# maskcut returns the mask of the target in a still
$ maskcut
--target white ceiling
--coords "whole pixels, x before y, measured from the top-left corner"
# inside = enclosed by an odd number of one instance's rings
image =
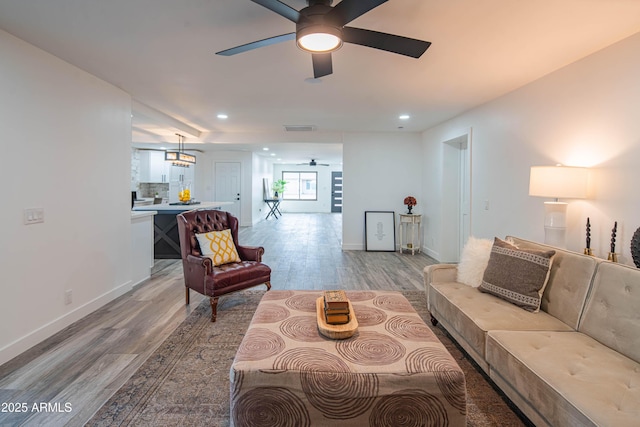
[[[176,131],[186,136],[186,147],[204,150],[227,149],[257,150],[266,156],[273,152],[284,162],[309,161],[312,157],[323,163],[339,161],[343,132],[414,132],[423,130],[510,91],[633,34],[640,31],[640,0],[390,0],[348,25],[431,41],[432,45],[419,60],[347,43],[333,55],[333,74],[309,83],[312,72],[310,55],[297,48],[294,40],[228,57],[213,54],[219,50],[296,30],[294,23],[248,0],[0,0],[0,28],[49,52],[125,90],[134,98],[133,145],[158,147],[177,142]],[[314,132],[284,132],[283,125],[314,125]],[[305,0],[285,0],[295,10],[307,6]],[[411,114],[408,121],[398,120],[399,114]],[[225,121],[215,117],[222,112],[230,116]],[[262,146],[270,146],[270,152],[262,152]]]

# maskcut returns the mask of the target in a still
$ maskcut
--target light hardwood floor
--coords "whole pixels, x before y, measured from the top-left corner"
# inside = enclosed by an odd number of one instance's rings
[[[109,399],[204,298],[191,291],[191,305],[185,305],[181,262],[177,260],[156,260],[151,278],[131,291],[0,367],[0,426],[40,425],[53,426],[82,426]],[[390,252],[341,251],[342,219],[341,214],[285,214],[280,219],[263,221],[252,227],[241,227],[239,240],[242,245],[265,246],[264,262],[272,268],[272,289],[370,289],[423,290],[422,269],[436,261],[422,254],[413,255]],[[26,411],[17,413],[15,404],[26,404]],[[34,410],[34,404],[45,404],[40,412]]]

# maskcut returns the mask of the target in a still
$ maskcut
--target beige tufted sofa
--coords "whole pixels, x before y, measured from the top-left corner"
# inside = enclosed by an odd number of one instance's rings
[[[544,293],[540,311],[536,313],[526,311],[492,295],[456,281],[457,273],[455,264],[441,264],[425,267],[424,276],[429,310],[434,324],[439,322],[525,415],[537,426],[640,426],[640,270],[635,268],[552,247],[556,251],[547,286]],[[549,250],[549,246],[511,237],[519,248]]]

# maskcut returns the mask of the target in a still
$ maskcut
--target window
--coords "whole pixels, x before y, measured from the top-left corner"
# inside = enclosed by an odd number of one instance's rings
[[[287,182],[284,193],[284,200],[317,200],[317,172],[282,172],[282,179]]]

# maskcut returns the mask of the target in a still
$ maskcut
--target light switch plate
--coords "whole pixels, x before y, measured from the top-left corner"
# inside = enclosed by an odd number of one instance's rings
[[[24,224],[27,225],[39,223],[44,223],[44,208],[28,208],[24,210]]]

